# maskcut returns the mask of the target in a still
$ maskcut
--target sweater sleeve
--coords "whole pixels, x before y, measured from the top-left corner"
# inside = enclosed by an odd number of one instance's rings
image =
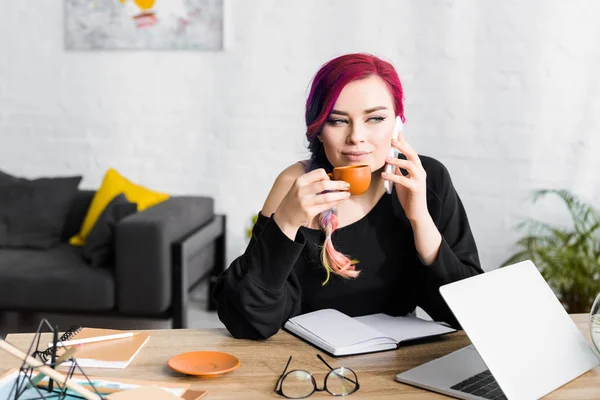
[[[259,213],[258,219],[252,230],[252,237],[244,254],[237,258],[218,278],[212,293],[212,298],[217,302],[219,318],[235,338],[258,339],[265,339],[275,334],[286,320],[300,313],[301,289],[293,268],[305,244],[304,235],[299,231],[294,241],[290,240],[280,229],[274,220]]]
[[[434,181],[428,195],[432,197],[428,202],[431,215],[442,236],[442,240],[438,254],[433,263],[425,266],[417,254],[416,269],[418,287],[416,295],[418,305],[424,309],[434,320],[446,322],[455,327],[461,327],[439,292],[440,286],[482,273],[476,244],[470,228],[466,212],[457,192],[453,186],[450,176],[446,168],[441,163],[436,162],[438,167],[432,177]]]

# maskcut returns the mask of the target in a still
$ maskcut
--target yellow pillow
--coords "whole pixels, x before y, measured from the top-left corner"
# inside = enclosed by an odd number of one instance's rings
[[[113,198],[122,192],[130,202],[137,203],[138,212],[167,200],[169,195],[162,193],[153,191],[139,185],[133,183],[121,175],[115,169],[110,168],[105,175],[101,186],[94,196],[84,220],[79,233],[69,239],[69,244],[77,246],[83,246],[87,236],[103,211]]]

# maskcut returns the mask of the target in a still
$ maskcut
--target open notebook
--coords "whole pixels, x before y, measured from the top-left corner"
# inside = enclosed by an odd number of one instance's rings
[[[288,320],[283,328],[302,338],[317,347],[334,356],[339,356],[374,352],[395,349],[402,342],[428,337],[437,336],[457,331],[456,330],[437,323],[420,319],[416,317],[393,317],[382,313],[352,318],[334,309],[324,309],[297,316]]]

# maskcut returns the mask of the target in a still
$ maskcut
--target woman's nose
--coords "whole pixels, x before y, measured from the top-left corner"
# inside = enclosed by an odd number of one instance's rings
[[[366,139],[366,131],[365,127],[360,124],[352,123],[349,128],[349,133],[347,137],[347,142],[350,144],[355,144],[364,142]]]

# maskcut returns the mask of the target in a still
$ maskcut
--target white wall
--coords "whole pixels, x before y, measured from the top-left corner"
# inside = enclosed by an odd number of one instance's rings
[[[149,187],[178,194],[201,194],[215,197],[217,211],[228,214],[229,261],[238,255],[245,246],[244,232],[252,213],[259,210],[278,171],[307,155],[304,146],[303,108],[309,81],[322,63],[342,53],[364,51],[386,57],[397,67],[406,91],[406,137],[419,152],[436,157],[447,165],[467,209],[485,270],[495,268],[508,256],[518,233],[512,227],[527,214],[566,219],[560,204],[549,202],[535,210],[525,197],[532,188],[566,187],[598,205],[600,190],[596,174],[600,166],[600,94],[598,72],[600,68],[600,2],[528,1],[403,1],[315,0],[289,1],[261,0],[229,2],[230,44],[225,52],[146,52],[110,51],[66,52],[63,46],[63,6],[60,0],[3,1],[0,12],[0,169],[25,176],[83,174],[82,187],[97,188],[107,167],[114,166],[131,179]]]

